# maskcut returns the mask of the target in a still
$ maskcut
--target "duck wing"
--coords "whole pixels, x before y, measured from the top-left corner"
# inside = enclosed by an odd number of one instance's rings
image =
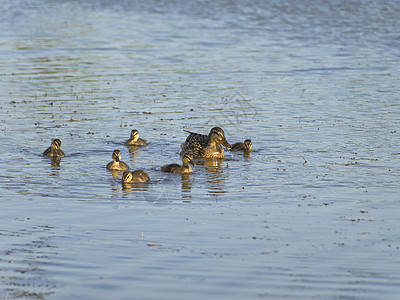
[[[43,156],[51,156],[52,155],[51,152],[51,147],[49,147],[43,152]]]
[[[201,156],[202,150],[208,145],[209,139],[208,135],[205,135],[191,132],[187,130],[185,130],[185,131],[190,133],[185,142],[181,144],[181,151],[180,153],[183,157],[186,153],[194,158],[197,158]]]

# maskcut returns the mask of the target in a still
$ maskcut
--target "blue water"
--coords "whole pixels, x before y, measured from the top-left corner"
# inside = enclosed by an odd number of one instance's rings
[[[400,34],[399,7],[396,1],[195,1],[21,1],[0,1],[3,13],[0,22],[0,181],[0,299],[264,299],[398,299],[400,292],[400,223],[398,211],[400,163],[399,139],[400,105]],[[183,129],[207,134],[214,125],[222,127],[230,144],[251,138],[255,149],[250,155],[229,151],[223,161],[195,165],[193,175],[185,176],[161,173],[161,165],[180,161],[180,145],[187,136]],[[145,169],[151,177],[150,184],[123,188],[119,174],[111,174],[105,167],[115,149],[121,150],[123,160],[133,169]],[[61,139],[65,156],[57,165],[41,155],[55,137]],[[149,146],[130,149],[123,144],[135,127]]]

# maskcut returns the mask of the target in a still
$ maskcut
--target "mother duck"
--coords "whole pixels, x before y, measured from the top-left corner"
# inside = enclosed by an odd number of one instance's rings
[[[224,131],[219,127],[213,127],[210,131],[208,135],[206,135],[195,133],[185,130],[186,132],[190,133],[185,142],[181,144],[181,150],[180,155],[183,156],[187,154],[193,158],[210,158],[212,159],[225,158],[225,154],[222,145],[229,150],[232,146],[226,140]]]

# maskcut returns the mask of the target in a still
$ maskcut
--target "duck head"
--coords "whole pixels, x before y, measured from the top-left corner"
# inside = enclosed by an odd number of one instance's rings
[[[231,147],[231,145],[227,142],[224,131],[219,127],[214,127],[210,130],[209,137],[210,141],[213,142],[219,143],[221,144],[228,149],[232,148]]]
[[[119,162],[121,159],[121,155],[120,150],[114,150],[112,155],[112,159],[116,161],[117,162]]]
[[[52,142],[51,147],[55,150],[57,150],[61,148],[61,140],[57,138],[58,139],[54,139]]]
[[[134,129],[131,131],[131,135],[130,136],[133,141],[137,141],[139,139],[139,135],[138,130]]]
[[[250,139],[246,139],[244,142],[244,146],[245,150],[249,151],[252,150],[252,143]]]
[[[188,154],[185,154],[182,158],[182,162],[183,166],[189,166],[189,164],[193,164],[191,165],[195,166],[195,164],[192,159],[192,156]]]
[[[132,173],[129,171],[124,171],[122,177],[122,182],[124,183],[128,183],[132,181]]]

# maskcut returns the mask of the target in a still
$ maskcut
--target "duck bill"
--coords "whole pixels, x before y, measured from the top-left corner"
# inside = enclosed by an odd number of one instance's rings
[[[229,150],[231,149],[231,146],[226,140],[225,138],[222,142],[222,145]]]
[[[121,161],[120,160],[119,157],[116,157],[115,160],[117,162]]]

